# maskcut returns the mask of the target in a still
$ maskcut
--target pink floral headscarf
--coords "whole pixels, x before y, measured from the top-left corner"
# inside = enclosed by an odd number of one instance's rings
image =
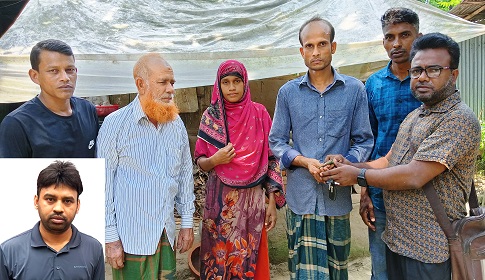
[[[200,124],[195,151],[195,160],[201,156],[209,157],[230,142],[235,147],[236,157],[228,164],[219,165],[214,168],[217,175],[224,184],[234,187],[247,188],[262,183],[266,179],[274,181],[277,185],[281,185],[281,177],[278,170],[268,170],[269,161],[274,157],[269,149],[268,136],[271,125],[271,120],[264,106],[258,103],[251,101],[251,97],[247,72],[243,64],[235,60],[229,60],[222,63],[219,67],[211,98],[211,104],[204,112]],[[244,93],[242,99],[236,103],[232,103],[225,100],[220,89],[220,80],[227,76],[237,76],[242,78],[244,85]]]

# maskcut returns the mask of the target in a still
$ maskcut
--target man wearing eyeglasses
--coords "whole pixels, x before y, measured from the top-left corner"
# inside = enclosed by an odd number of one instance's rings
[[[458,44],[449,37],[440,33],[431,33],[416,39],[411,50],[410,85],[413,95],[424,104],[409,114],[401,125],[395,142],[387,155],[371,162],[351,164],[340,155],[327,157],[335,160],[337,168],[321,173],[324,179],[332,178],[341,185],[348,185],[357,182],[363,186],[372,185],[383,189],[386,212],[386,227],[382,237],[387,246],[386,251],[387,270],[389,279],[451,279],[451,265],[447,238],[438,223],[422,188],[430,180],[443,205],[450,221],[463,218],[467,214],[466,204],[474,174],[474,165],[480,142],[480,124],[472,110],[460,100],[460,93],[455,87],[457,77],[460,52]]]
[[[374,160],[385,156],[389,151],[395,139],[400,125],[407,115],[422,104],[414,97],[410,89],[410,78],[408,73],[411,63],[409,59],[412,44],[414,40],[422,35],[419,31],[419,16],[413,11],[406,8],[389,8],[381,18],[381,23],[383,34],[383,45],[390,59],[388,65],[370,76],[365,83],[369,107],[369,118],[375,142],[371,155],[370,160]],[[371,186],[361,188],[361,196],[359,212],[364,223],[368,226],[369,248],[371,256],[372,273],[371,280],[388,280],[387,276],[385,256],[386,246],[380,237],[385,229],[386,215],[383,198],[382,189]]]

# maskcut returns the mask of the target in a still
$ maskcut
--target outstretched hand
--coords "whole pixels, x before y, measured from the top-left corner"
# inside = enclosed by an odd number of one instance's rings
[[[327,155],[325,159],[325,162],[320,166],[319,175],[322,181],[327,182],[325,181],[329,180],[324,178],[324,172],[328,171],[337,167],[335,163],[339,163],[350,164],[350,163],[346,158],[339,154],[335,154],[337,155]]]
[[[333,154],[335,155],[330,154],[332,155],[327,155],[325,159],[326,162],[332,161],[332,167],[334,167],[334,163],[341,163],[349,165],[352,163],[346,159],[343,155],[339,154]]]
[[[334,162],[335,168],[325,171],[320,172],[319,176],[320,175],[323,181],[326,181],[331,179],[338,183],[341,186],[349,186],[353,185],[357,183],[357,177],[360,172],[360,169],[350,165],[341,163],[337,161],[338,162]]]

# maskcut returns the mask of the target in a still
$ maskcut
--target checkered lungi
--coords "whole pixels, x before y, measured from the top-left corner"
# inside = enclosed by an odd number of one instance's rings
[[[287,233],[289,253],[289,260],[288,265],[290,273],[291,279],[313,279],[318,280],[331,279],[348,280],[348,272],[347,268],[350,249],[351,236],[350,223],[350,214],[339,216],[321,216],[313,214],[297,215],[287,207],[286,217],[287,225]]]
[[[113,280],[145,280],[168,279],[176,279],[176,253],[172,248],[167,238],[165,229],[158,244],[157,249],[154,255],[145,256],[141,255],[134,255],[125,253],[125,258],[124,267],[121,269],[112,269],[113,275]]]

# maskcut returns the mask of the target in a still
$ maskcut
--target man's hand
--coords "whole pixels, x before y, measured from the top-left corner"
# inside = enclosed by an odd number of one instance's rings
[[[335,163],[337,162],[342,163],[347,165],[351,165],[351,162],[349,161],[344,157],[340,154],[335,154],[337,155],[327,155],[325,159],[326,163],[327,162],[331,160]]]
[[[325,159],[325,161],[320,168],[319,172],[319,176],[322,177],[324,177],[324,172],[330,170],[334,168],[336,168],[336,163],[342,163],[346,164],[351,165],[350,161],[349,161],[341,155],[339,154],[335,154],[337,155],[327,155]]]
[[[320,167],[323,165],[316,159],[304,157],[300,155],[296,157],[295,158],[293,162],[293,163],[298,166],[305,167],[310,173],[314,178],[316,181],[322,183],[322,179],[320,175]]]
[[[361,194],[359,212],[364,223],[365,224],[373,231],[377,230],[376,229],[374,224],[375,220],[375,216],[373,208],[373,204],[370,197],[368,193],[368,188],[362,186],[361,190]]]
[[[115,269],[119,269],[124,267],[124,252],[121,240],[117,240],[119,241],[110,242],[105,244],[105,250],[107,262]]]
[[[321,175],[322,181],[326,181],[331,179],[338,183],[341,186],[349,186],[353,185],[357,183],[357,177],[360,173],[360,169],[349,165],[343,164],[339,162],[334,162],[336,168],[327,171],[323,171],[319,173],[319,178]]]
[[[218,150],[215,154],[211,156],[211,160],[212,160],[214,166],[218,166],[217,165],[230,163],[235,156],[236,156],[235,149],[232,144],[233,143],[229,143],[229,144],[222,148]]]
[[[194,239],[194,233],[192,228],[184,228],[180,229],[179,234],[177,240],[177,249],[178,249],[180,253],[184,253],[192,247]]]
[[[266,209],[265,221],[265,225],[266,231],[269,231],[275,227],[277,219],[277,214],[276,205],[274,197],[274,193],[270,193],[269,196],[269,201],[268,205]]]

